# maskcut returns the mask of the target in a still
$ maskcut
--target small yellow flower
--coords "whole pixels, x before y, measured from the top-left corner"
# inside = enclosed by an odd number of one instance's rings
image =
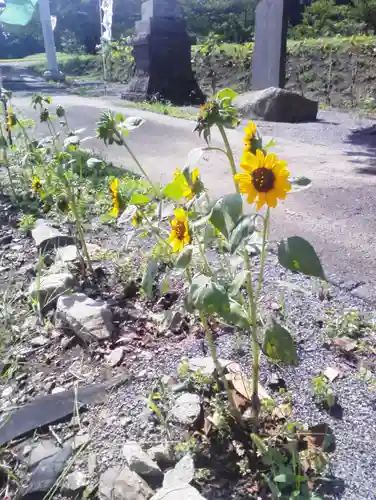
[[[120,209],[119,195],[118,191],[119,187],[119,179],[117,178],[111,182],[110,186],[110,190],[112,193],[112,197],[113,207],[110,213],[112,216],[116,217],[119,215]]]
[[[143,218],[141,213],[138,211],[137,210],[132,220],[131,224],[133,227],[137,227],[142,221]]]
[[[291,189],[290,183],[288,182],[289,172],[287,168],[287,162],[279,160],[275,154],[265,154],[260,148],[255,155],[248,152],[243,155],[240,166],[245,173],[235,174],[234,179],[239,186],[241,194],[247,194],[247,201],[251,204],[257,200],[256,205],[258,211],[265,204],[274,209],[277,205],[277,199],[285,200],[287,194]]]
[[[7,131],[11,130],[14,125],[14,114],[12,108],[8,108],[7,113]]]
[[[42,189],[42,185],[40,180],[39,177],[35,176],[32,180],[32,189],[34,193],[40,193],[41,189]]]
[[[252,152],[252,144],[255,139],[257,139],[257,128],[256,124],[252,121],[250,121],[248,125],[244,128],[245,136],[243,140],[244,144],[244,153],[251,152]]]
[[[174,210],[175,218],[171,222],[171,226],[172,228],[170,236],[168,240],[172,248],[172,252],[179,252],[183,250],[184,246],[188,245],[191,241],[188,225],[188,221],[186,213],[183,208],[178,208]]]

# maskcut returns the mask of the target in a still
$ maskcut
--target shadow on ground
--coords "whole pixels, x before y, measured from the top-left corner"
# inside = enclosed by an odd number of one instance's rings
[[[376,124],[371,126],[355,129],[351,131],[347,138],[346,143],[359,148],[359,151],[347,151],[346,155],[351,158],[349,161],[356,165],[356,172],[361,174],[372,175],[376,175]]]

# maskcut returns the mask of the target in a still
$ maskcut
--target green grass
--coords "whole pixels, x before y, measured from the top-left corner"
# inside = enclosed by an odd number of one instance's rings
[[[158,103],[140,102],[124,101],[124,106],[129,107],[140,109],[170,116],[178,118],[182,118],[191,120],[195,120],[198,112],[191,112],[184,108],[183,108],[169,104]]]

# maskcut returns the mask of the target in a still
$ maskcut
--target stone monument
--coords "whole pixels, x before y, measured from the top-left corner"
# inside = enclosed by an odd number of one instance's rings
[[[191,64],[191,49],[192,41],[187,32],[185,22],[181,16],[178,0],[142,0],[142,19],[135,24],[136,34],[133,40],[135,64],[135,74],[122,95],[123,99],[138,101],[148,100],[153,97],[170,101],[174,104],[180,105],[189,104],[202,104],[206,100],[196,81]]]
[[[271,87],[278,87],[283,88],[285,84],[286,50],[288,21],[291,16],[296,5],[296,0],[259,0],[256,10],[255,17],[255,43],[252,60],[252,75],[251,86],[252,90],[259,90]]]

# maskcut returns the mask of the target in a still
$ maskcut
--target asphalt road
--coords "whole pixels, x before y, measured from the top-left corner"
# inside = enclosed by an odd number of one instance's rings
[[[372,127],[375,122],[346,113],[327,111],[320,113],[320,121],[307,124],[275,124],[262,122],[258,124],[262,133],[277,140],[276,152],[289,162],[291,174],[295,176],[304,175],[312,179],[313,184],[310,189],[291,195],[273,211],[272,237],[299,235],[308,239],[319,253],[328,276],[335,282],[354,282],[367,284],[358,288],[359,293],[371,300],[376,296],[376,253],[374,249],[376,230],[376,136]],[[59,95],[64,92],[52,87],[54,104],[62,104],[66,108],[70,126],[74,128],[86,128],[85,134],[95,137],[96,123],[102,111],[109,108],[145,118],[147,122],[129,136],[129,144],[154,179],[165,183],[169,181],[175,168],[184,166],[187,154],[191,149],[203,146],[203,141],[192,132],[193,122],[125,107],[122,101],[97,98],[86,98],[70,95]],[[232,181],[228,166],[220,153],[212,152],[201,159],[200,168],[204,181],[209,188],[212,196],[220,196],[230,191]],[[87,141],[86,146],[98,150],[114,163],[132,169],[134,165],[124,149],[115,146],[107,147],[95,138]],[[36,87],[35,81],[31,89],[16,90],[13,104],[28,116],[32,115],[29,95]],[[234,131],[229,131],[230,139],[239,157],[242,144],[242,127]],[[214,131],[212,145],[221,146],[220,137]]]

